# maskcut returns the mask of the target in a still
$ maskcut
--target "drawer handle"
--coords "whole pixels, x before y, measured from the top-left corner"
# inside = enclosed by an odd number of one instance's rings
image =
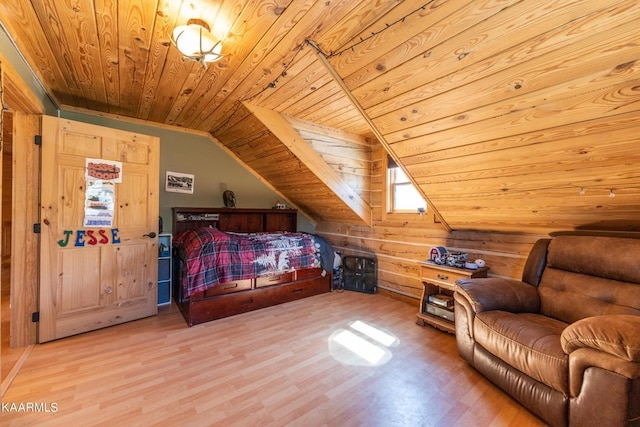
[[[437,277],[438,279],[443,280],[448,280],[448,276],[443,274],[438,274]]]
[[[301,288],[296,288],[298,289],[293,289],[291,292],[291,294],[295,294],[303,292],[303,289]]]
[[[279,281],[281,278],[281,276],[273,276],[269,278],[270,283],[272,281]]]
[[[231,289],[239,287],[237,283],[232,283],[234,284],[227,285],[223,287],[223,290]]]

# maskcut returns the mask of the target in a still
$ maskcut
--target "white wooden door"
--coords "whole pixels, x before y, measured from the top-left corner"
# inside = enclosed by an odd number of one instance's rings
[[[44,342],[157,314],[157,261],[159,146],[158,138],[67,120],[44,116],[42,141],[40,313],[38,341]],[[111,210],[109,200],[114,202]]]

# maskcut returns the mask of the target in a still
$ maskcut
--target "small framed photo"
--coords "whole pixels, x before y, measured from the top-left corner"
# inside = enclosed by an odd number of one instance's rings
[[[194,180],[194,175],[167,171],[166,174],[166,183],[165,190],[168,192],[173,192],[193,194]]]

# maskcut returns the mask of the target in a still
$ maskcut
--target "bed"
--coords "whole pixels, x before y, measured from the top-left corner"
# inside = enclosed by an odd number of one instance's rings
[[[319,236],[295,231],[298,213],[294,210],[203,208],[173,208],[173,257],[174,261],[173,288],[174,298],[188,325],[194,325],[331,291],[331,276],[334,252],[329,243]]]

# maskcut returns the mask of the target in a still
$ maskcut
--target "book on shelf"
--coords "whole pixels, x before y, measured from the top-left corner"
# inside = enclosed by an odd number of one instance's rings
[[[433,294],[428,296],[428,303],[440,306],[446,308],[452,308],[454,305],[454,301],[452,296],[440,294]]]

